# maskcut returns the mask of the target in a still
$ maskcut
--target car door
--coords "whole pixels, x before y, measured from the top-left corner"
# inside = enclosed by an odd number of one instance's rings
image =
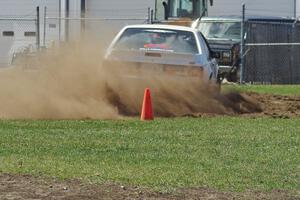
[[[218,72],[218,64],[215,58],[212,58],[212,56],[210,48],[208,43],[204,36],[203,36],[201,32],[199,32],[199,37],[201,44],[203,50],[208,62],[207,65],[207,66],[209,69],[208,71],[210,72],[209,77],[210,80],[217,80]]]

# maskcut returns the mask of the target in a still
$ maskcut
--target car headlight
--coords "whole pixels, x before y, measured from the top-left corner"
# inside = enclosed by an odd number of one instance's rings
[[[223,58],[227,58],[230,59],[231,57],[231,52],[223,52],[223,56],[222,54]]]

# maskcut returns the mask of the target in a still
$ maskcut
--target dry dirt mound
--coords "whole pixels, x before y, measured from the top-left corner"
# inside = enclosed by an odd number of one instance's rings
[[[153,105],[155,116],[164,117],[180,117],[185,116],[196,117],[203,116],[230,115],[230,116],[246,114],[258,114],[263,113],[263,104],[261,104],[259,100],[251,95],[234,92],[232,92],[225,94],[214,94],[206,93],[206,91],[202,91],[196,90],[190,93],[184,89],[178,90],[178,86],[176,91],[168,90],[164,90],[160,85],[153,95]],[[140,112],[140,104],[135,101],[128,102],[122,99],[120,95],[115,91],[110,88],[106,91],[108,91],[109,102],[116,107],[121,115],[128,116],[138,116]],[[151,88],[154,88],[158,85],[156,81],[156,85]],[[142,102],[141,97],[138,102]],[[141,95],[142,91],[140,91]]]
[[[226,108],[226,112],[220,115],[232,115],[260,117],[264,116],[276,118],[291,118],[300,116],[300,96],[284,96],[268,94],[261,94],[250,92],[252,93],[245,93],[232,92],[214,97],[218,103],[222,107]],[[189,116],[215,116],[214,113],[194,113]]]
[[[233,199],[271,199],[277,200],[300,199],[299,195],[289,193],[285,191],[274,191],[270,193],[256,192],[234,193],[226,193],[220,192],[210,189],[182,189],[172,193],[165,193],[155,192],[148,189],[136,187],[129,187],[112,184],[98,185],[87,184],[79,181],[70,181],[62,182],[54,180],[49,180],[27,176],[3,174],[4,175],[0,175],[0,199],[20,199],[24,200],[35,199],[50,199],[54,200],[58,199],[73,200],[82,200],[87,199],[91,200],[96,199],[146,199],[148,200],[153,199],[164,200],[201,199],[205,200],[208,199],[213,200],[222,199],[226,200]]]
[[[266,94],[248,93],[247,95],[259,102],[262,107],[263,111],[263,112],[258,115],[262,115],[269,116],[276,118],[282,118],[299,117],[300,115],[300,96],[284,96],[276,95]]]

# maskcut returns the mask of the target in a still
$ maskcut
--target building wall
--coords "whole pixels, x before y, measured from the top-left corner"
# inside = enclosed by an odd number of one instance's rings
[[[137,24],[144,23],[148,17],[148,7],[154,8],[155,0],[111,0],[107,1],[101,0],[86,0],[86,18],[88,18],[85,22],[85,29],[88,34],[93,34],[93,36],[98,37],[98,39],[103,46],[107,46],[110,41],[121,28],[126,25],[131,24]],[[90,21],[89,18],[95,19]]]
[[[154,8],[154,4],[155,0],[121,0],[123,1],[117,0],[112,0],[108,1],[100,0],[86,0],[86,4],[87,12],[88,12],[90,16],[94,16],[109,17],[109,18],[116,17],[133,16],[131,17],[139,18],[147,16],[147,11],[148,7]]]
[[[69,16],[67,16],[66,7],[66,0],[0,0],[0,18],[36,18],[36,7],[40,5],[40,34],[41,38],[40,41],[41,45],[44,45],[44,40],[46,46],[52,43],[52,41],[65,40],[76,40],[82,35],[81,32],[83,21],[78,19],[81,17],[81,0],[69,0]],[[101,36],[104,34],[110,35],[112,38],[111,30],[117,31],[124,25],[135,23],[142,23],[146,20],[141,20],[147,17],[147,8],[149,7],[154,8],[154,4],[155,0],[112,0],[108,1],[100,0],[86,0],[86,18],[124,18],[119,20],[109,20],[104,22],[103,20],[85,20],[84,27]],[[25,21],[0,20],[0,67],[10,62],[12,54],[15,52],[21,51],[25,46],[36,46],[36,37],[24,37],[24,31],[36,32],[36,26],[34,21],[23,22]],[[61,17],[68,17],[73,19],[71,20],[58,20],[59,14],[59,2],[61,2]],[[4,37],[2,34],[3,31],[14,31],[15,35],[12,37]],[[44,7],[47,6],[47,19],[44,21]],[[141,19],[139,20],[126,20],[125,18],[132,18]],[[44,38],[44,32],[45,36],[45,41]]]
[[[25,36],[25,32],[36,32],[37,29],[35,20],[37,12],[35,7],[40,6],[40,37],[41,35],[40,42],[42,46],[44,43],[44,7],[47,6],[47,17],[58,17],[59,0],[5,0],[7,1],[1,0],[0,4],[0,67],[8,65],[11,62],[13,54],[21,51],[27,47],[32,47],[32,50],[36,48],[36,36]],[[58,36],[58,20],[46,20],[46,24],[45,28],[47,32],[45,36],[45,43],[49,43],[51,40],[55,40]],[[15,35],[11,36],[4,36],[2,31],[13,31]]]
[[[242,4],[245,3],[246,5],[246,14],[249,15],[271,16],[286,17],[293,17],[294,15],[294,0],[214,0],[214,5],[209,7],[208,12],[209,10],[209,16],[235,15],[237,15],[241,16],[242,12]],[[299,3],[300,5],[300,0],[296,0],[299,2],[297,7],[299,8],[298,13],[300,12]]]

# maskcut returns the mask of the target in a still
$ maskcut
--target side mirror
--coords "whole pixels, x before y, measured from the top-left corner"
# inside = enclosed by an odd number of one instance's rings
[[[210,0],[210,6],[213,6],[213,0]]]

